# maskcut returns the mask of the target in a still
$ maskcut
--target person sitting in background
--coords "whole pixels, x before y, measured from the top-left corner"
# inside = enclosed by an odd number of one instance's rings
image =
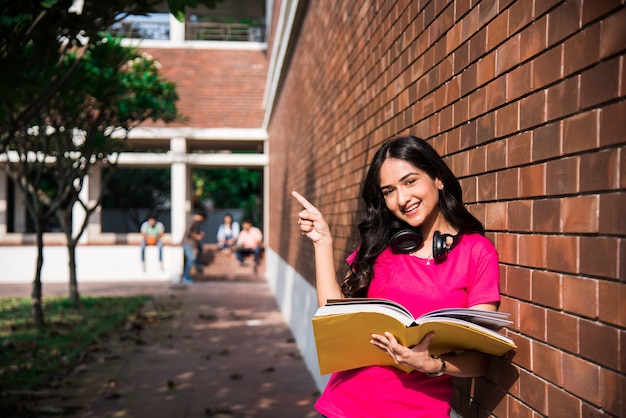
[[[156,245],[158,249],[158,253],[159,261],[162,267],[162,243],[161,239],[164,234],[164,225],[159,221],[155,215],[151,214],[145,222],[141,225],[140,230],[142,235],[141,252],[141,260],[145,271],[145,248],[149,245]]]
[[[226,213],[223,219],[223,223],[220,225],[217,233],[218,247],[222,252],[229,253],[236,243],[240,230],[239,224],[235,221],[230,213]]]
[[[182,244],[185,257],[185,264],[182,278],[183,282],[192,283],[191,272],[191,267],[195,264],[197,269],[201,271],[203,266],[200,264],[202,252],[202,241],[204,234],[202,227],[206,219],[206,214],[203,212],[196,212],[188,223]]]
[[[261,230],[253,225],[251,220],[244,220],[242,223],[242,229],[239,234],[236,245],[235,254],[240,263],[241,266],[246,266],[245,257],[254,254],[254,272],[257,272],[260,257],[261,247],[263,236]]]

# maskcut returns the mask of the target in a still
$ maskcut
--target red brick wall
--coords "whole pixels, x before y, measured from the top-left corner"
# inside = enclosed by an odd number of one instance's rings
[[[188,119],[184,122],[168,124],[169,127],[217,128],[229,127],[240,128],[261,128],[264,114],[262,106],[267,70],[267,59],[265,51],[202,49],[141,49],[155,57],[162,66],[160,71],[163,76],[176,83],[180,99],[178,103],[179,112]],[[154,126],[153,121],[143,126]]]
[[[512,312],[515,323],[508,332],[520,347],[508,358],[495,360],[487,376],[476,380],[457,379],[453,406],[465,416],[529,417],[626,416],[626,100],[626,9],[620,0],[512,0],[400,1],[360,2],[311,1],[270,125],[270,206],[270,246],[295,269],[314,282],[313,246],[299,234],[295,220],[300,209],[288,193],[298,189],[325,213],[335,236],[337,264],[352,248],[349,236],[359,217],[358,194],[366,166],[379,142],[399,134],[411,133],[429,139],[461,180],[468,208],[484,223],[500,254],[502,310]]]

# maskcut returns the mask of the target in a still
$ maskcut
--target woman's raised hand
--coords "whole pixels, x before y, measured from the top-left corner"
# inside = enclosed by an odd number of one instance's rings
[[[329,228],[320,211],[305,198],[296,191],[292,191],[292,195],[305,209],[299,212],[298,223],[302,234],[308,237],[312,242],[316,244],[325,239],[330,237],[330,233]]]

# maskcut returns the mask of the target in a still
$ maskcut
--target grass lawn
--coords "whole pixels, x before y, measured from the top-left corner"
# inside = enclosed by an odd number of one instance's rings
[[[70,370],[77,365],[90,350],[96,349],[99,338],[120,326],[127,317],[139,309],[148,298],[147,296],[122,297],[81,297],[82,306],[75,308],[67,298],[54,297],[44,298],[43,304],[46,327],[39,332],[33,326],[30,298],[0,298],[0,417],[5,412],[16,411],[25,395],[30,392],[50,387]]]

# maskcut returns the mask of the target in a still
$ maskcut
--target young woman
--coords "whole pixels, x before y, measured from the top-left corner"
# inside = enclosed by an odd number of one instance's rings
[[[315,251],[318,304],[323,305],[328,299],[350,297],[371,297],[392,299],[407,307],[415,317],[436,309],[456,307],[496,310],[500,301],[498,263],[496,249],[484,235],[484,226],[463,206],[461,185],[446,164],[431,146],[419,138],[407,136],[384,142],[375,155],[363,184],[362,196],[365,216],[358,226],[360,242],[355,251],[348,257],[337,282],[333,258],[332,237],[327,223],[317,208],[296,192],[291,193],[306,208],[300,212],[298,222],[301,232],[313,242]],[[429,334],[415,347],[404,347],[389,333],[372,335],[371,343],[383,350],[397,363],[411,367],[415,372],[406,373],[394,367],[372,366],[333,374],[324,392],[316,404],[316,409],[326,417],[449,417],[452,391],[451,376],[472,377],[484,375],[489,365],[489,356],[474,351],[456,352],[440,356],[431,355],[428,347],[434,334]]]

